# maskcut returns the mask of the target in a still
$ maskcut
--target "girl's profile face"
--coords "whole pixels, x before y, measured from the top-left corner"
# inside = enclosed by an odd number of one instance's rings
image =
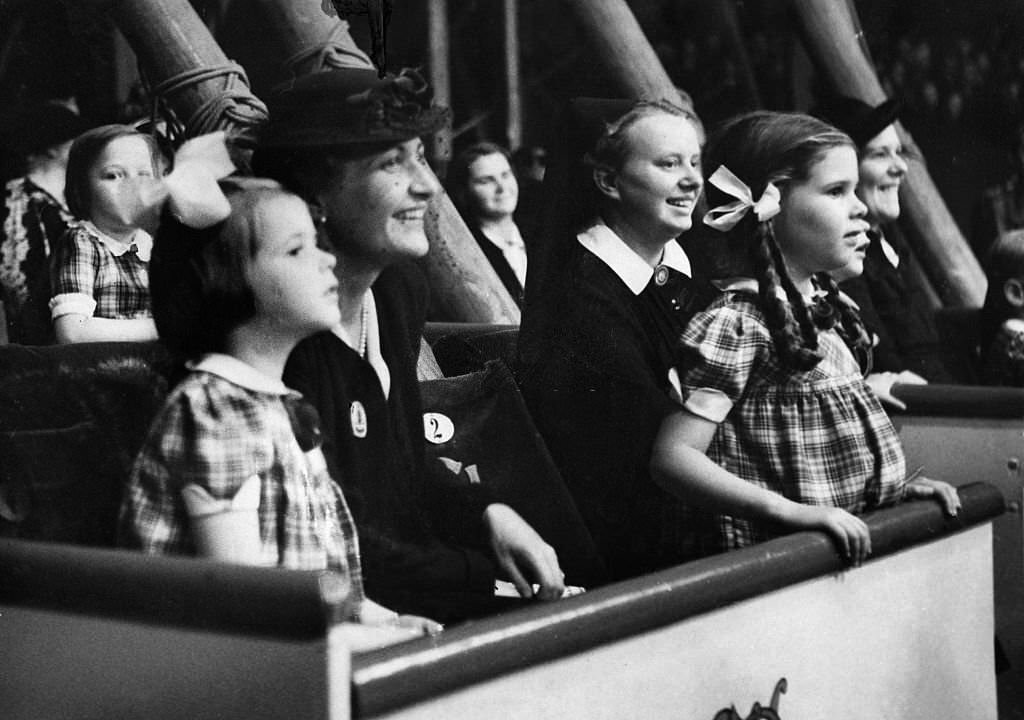
[[[258,318],[288,332],[295,331],[300,339],[314,332],[331,328],[340,322],[338,284],[333,271],[336,262],[334,256],[318,247],[315,228],[306,203],[296,196],[284,193],[271,196],[260,205],[256,218],[256,253],[246,267],[246,276],[255,298]]]
[[[664,242],[678,236],[692,227],[692,214],[703,185],[701,170],[701,150],[695,128],[687,118],[664,113],[642,117],[626,130],[626,156],[620,169],[613,176],[613,189],[606,193],[618,206],[618,212],[625,222],[653,240]]]
[[[841,146],[827,150],[811,168],[806,179],[787,183],[782,189],[781,211],[772,221],[776,238],[794,283],[804,291],[814,273],[835,271],[845,267],[856,274],[862,269],[855,266],[863,261],[863,253],[869,243],[865,232],[870,228],[865,219],[867,208],[855,193],[858,181],[858,163],[856,153],[852,147]]]
[[[89,218],[100,229],[111,234],[130,232],[153,218],[143,217],[147,212],[151,214],[156,211],[144,210],[139,194],[154,182],[154,164],[149,143],[142,136],[128,135],[115,138],[108,143],[90,169],[88,180],[90,211]]]
[[[336,167],[320,200],[325,211],[329,234],[338,252],[346,258],[357,259],[378,270],[400,260],[423,257],[429,249],[424,223],[429,201],[440,190],[440,184],[427,162],[422,141],[415,138],[394,145],[381,152],[359,159],[343,161]]]
[[[858,194],[868,208],[868,221],[873,225],[895,221],[899,218],[900,208],[898,191],[902,181],[908,170],[908,166],[903,156],[903,147],[894,125],[890,125],[880,133],[865,144],[860,162],[860,183],[858,189]]]
[[[466,190],[470,204],[478,217],[486,219],[498,219],[512,215],[516,208],[518,200],[518,182],[506,157],[499,152],[477,157],[468,167]]]

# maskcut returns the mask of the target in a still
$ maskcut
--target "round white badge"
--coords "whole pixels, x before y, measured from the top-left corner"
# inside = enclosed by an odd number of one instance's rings
[[[357,400],[352,402],[350,408],[350,423],[352,430],[353,436],[357,438],[365,438],[367,434],[367,417],[365,409],[361,402]]]
[[[451,440],[454,435],[455,430],[454,425],[451,419],[445,415],[440,413],[428,412],[423,415],[425,439],[429,442],[435,444],[442,444]]]

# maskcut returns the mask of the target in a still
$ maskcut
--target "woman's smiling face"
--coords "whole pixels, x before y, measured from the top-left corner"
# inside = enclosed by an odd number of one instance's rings
[[[873,226],[894,221],[900,216],[900,210],[898,190],[908,168],[903,155],[903,148],[894,125],[890,125],[864,145],[859,164],[859,181],[857,193],[868,209],[868,220]]]
[[[665,243],[691,228],[692,214],[703,185],[700,160],[701,150],[695,128],[687,118],[663,113],[642,118],[627,129],[628,153],[618,171],[614,173],[614,189],[619,214],[631,226]]]
[[[321,199],[330,236],[340,254],[359,259],[380,270],[397,261],[421,257],[427,253],[429,246],[424,227],[424,221],[429,201],[441,188],[426,160],[422,141],[415,137],[363,158],[340,161]]]

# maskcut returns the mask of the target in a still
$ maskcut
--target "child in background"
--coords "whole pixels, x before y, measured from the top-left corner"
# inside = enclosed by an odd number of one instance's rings
[[[866,207],[854,194],[858,180],[857,151],[848,136],[809,116],[756,111],[728,122],[709,143],[705,156],[709,210],[704,223],[723,233],[718,248],[726,274],[717,283],[722,293],[691,320],[681,339],[677,370],[683,410],[664,423],[656,444],[651,466],[657,480],[693,503],[717,513],[715,526],[709,530],[716,549],[740,548],[798,528],[829,531],[848,560],[857,565],[871,552],[868,527],[855,513],[911,497],[938,497],[947,513],[955,514],[960,504],[954,487],[922,477],[907,481],[902,445],[878,400],[863,381],[860,368],[843,337],[856,347],[868,341],[854,308],[830,288],[817,288],[815,276],[854,262],[867,241]]]
[[[284,365],[294,346],[307,335],[336,326],[341,321],[334,255],[319,249],[314,225],[306,204],[273,181],[241,178],[224,181],[231,215],[205,230],[191,229],[166,212],[155,245],[152,279],[154,316],[161,340],[173,351],[189,359],[187,376],[172,390],[135,463],[121,510],[121,543],[153,553],[196,554],[231,562],[310,570],[330,569],[349,578],[353,615],[365,623],[400,625],[422,633],[439,630],[438,624],[420,618],[398,615],[364,598],[357,537],[341,487],[330,478],[321,450],[317,412],[281,382]]]
[[[989,284],[981,316],[981,378],[986,385],[1024,387],[1024,230],[1013,230],[1001,234],[988,250],[984,264]]]
[[[154,138],[125,125],[106,125],[84,132],[73,144],[69,153],[65,194],[69,209],[76,218],[55,249],[52,264],[52,293],[50,307],[57,343],[115,340],[145,341],[157,338],[150,307],[148,265],[159,207],[144,201],[163,172],[164,161]]]

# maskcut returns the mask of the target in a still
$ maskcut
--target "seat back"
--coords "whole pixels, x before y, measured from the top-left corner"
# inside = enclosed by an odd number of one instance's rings
[[[166,393],[169,361],[157,343],[91,343],[76,345],[37,347],[10,345],[0,347],[0,536],[112,547],[122,487],[147,430]]]

